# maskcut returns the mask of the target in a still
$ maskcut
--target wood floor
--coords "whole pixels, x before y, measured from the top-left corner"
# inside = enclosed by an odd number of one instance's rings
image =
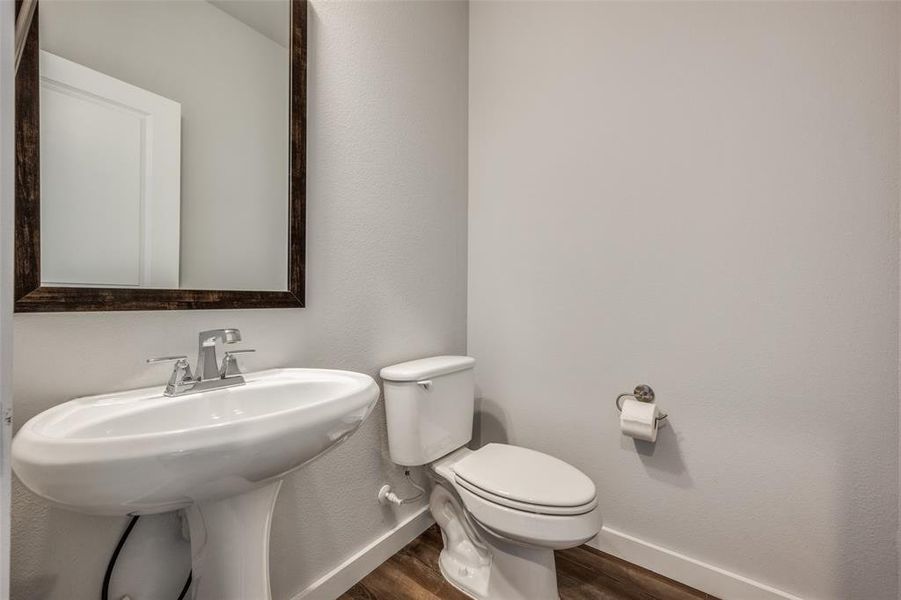
[[[711,596],[586,546],[556,552],[558,583],[561,600],[718,600]],[[344,594],[337,600],[468,600],[468,598],[445,581],[439,570],[438,557],[442,547],[441,535],[437,526],[433,526]]]

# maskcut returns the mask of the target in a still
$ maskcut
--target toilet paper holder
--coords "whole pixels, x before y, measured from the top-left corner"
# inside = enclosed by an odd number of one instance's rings
[[[630,397],[641,402],[650,403],[654,402],[655,398],[655,394],[652,388],[645,384],[640,384],[634,388],[633,392],[629,393],[623,393],[618,395],[615,402],[618,411],[622,413],[622,407],[621,402],[623,398]],[[661,411],[659,416],[655,418],[658,423],[664,420],[668,417],[668,414]]]

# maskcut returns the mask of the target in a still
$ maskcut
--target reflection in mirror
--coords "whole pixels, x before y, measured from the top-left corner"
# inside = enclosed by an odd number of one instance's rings
[[[290,39],[290,2],[286,0],[41,0],[39,13],[40,41],[40,84],[41,282],[43,286],[286,291],[288,271]]]

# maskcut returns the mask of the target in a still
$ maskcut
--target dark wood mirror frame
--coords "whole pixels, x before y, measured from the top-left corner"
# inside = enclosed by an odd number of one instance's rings
[[[37,6],[16,77],[15,103],[16,115],[15,147],[16,157],[15,184],[15,312],[30,312],[161,310],[263,308],[303,307],[305,286],[305,207],[306,59],[307,0],[291,0],[291,60],[289,217],[288,246],[288,291],[270,291],[49,287],[41,287],[40,266],[40,180],[39,34]]]

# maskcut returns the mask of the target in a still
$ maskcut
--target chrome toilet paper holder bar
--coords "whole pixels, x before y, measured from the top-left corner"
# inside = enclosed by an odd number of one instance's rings
[[[641,402],[649,403],[653,403],[655,399],[655,394],[652,388],[645,384],[640,384],[634,388],[633,392],[619,394],[615,400],[615,404],[618,411],[622,412],[621,400],[627,397],[631,397]],[[659,415],[656,419],[658,423],[664,420],[668,417],[668,414],[661,411]]]

